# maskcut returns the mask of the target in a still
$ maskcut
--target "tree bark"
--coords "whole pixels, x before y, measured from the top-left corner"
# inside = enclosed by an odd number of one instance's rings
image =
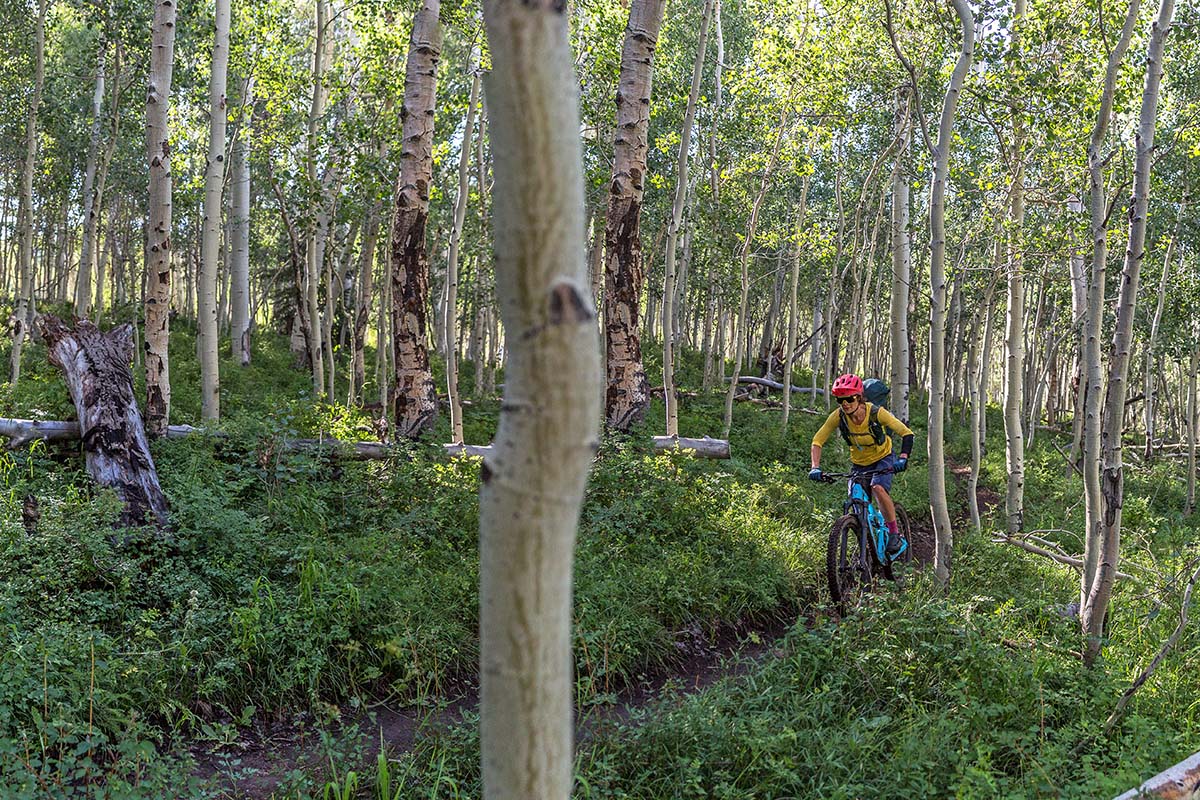
[[[404,102],[402,108],[403,131],[401,157],[401,170],[393,220],[391,261],[393,382],[389,406],[394,409],[396,435],[417,439],[436,421],[437,401],[430,365],[427,338],[427,312],[429,293],[429,263],[426,242],[426,230],[433,165],[432,154],[436,92],[436,73],[442,45],[442,35],[438,18],[440,0],[424,0],[414,20],[406,69]]]
[[[1092,665],[1101,648],[1104,624],[1119,562],[1123,490],[1122,435],[1126,404],[1126,384],[1140,269],[1143,259],[1159,89],[1164,68],[1163,55],[1175,8],[1175,0],[1162,0],[1152,28],[1148,49],[1146,77],[1135,140],[1134,186],[1129,211],[1129,231],[1117,306],[1117,315],[1105,401],[1105,412],[1101,430],[1102,462],[1101,494],[1103,499],[1100,545],[1090,592],[1080,611],[1085,639],[1085,662]]]
[[[305,251],[304,291],[305,315],[301,317],[302,323],[307,321],[308,328],[306,338],[309,350],[309,364],[312,371],[314,398],[320,400],[326,397],[324,358],[319,294],[324,248],[324,240],[318,218],[318,224],[310,225]],[[316,19],[312,78],[313,84],[311,102],[307,123],[306,156],[306,174],[309,190],[316,193],[318,185],[318,171],[317,167],[320,123],[325,111],[327,92],[325,81],[329,17],[327,0],[315,0]],[[322,191],[318,203],[323,206],[326,200]]]
[[[1187,448],[1187,471],[1185,513],[1190,515],[1196,508],[1197,441],[1200,422],[1197,417],[1197,374],[1200,370],[1200,329],[1193,324],[1193,338],[1194,342],[1190,362],[1190,377],[1187,390],[1186,434]]]
[[[161,527],[168,525],[167,501],[160,488],[143,423],[134,395],[131,367],[133,336],[133,325],[126,323],[104,334],[88,320],[80,320],[72,330],[52,315],[41,319],[41,329],[48,346],[50,361],[63,370],[78,417],[87,471],[98,485],[114,488],[125,504],[120,523],[127,526],[154,523]]]
[[[930,269],[931,321],[929,339],[930,390],[928,400],[928,463],[930,504],[936,539],[934,573],[938,582],[944,586],[950,579],[953,539],[945,483],[944,421],[945,365],[944,354],[946,297],[945,256],[945,196],[955,113],[959,94],[973,58],[974,42],[974,20],[967,0],[951,0],[962,27],[962,46],[948,86],[942,109],[934,155],[934,174],[930,205],[931,247]]]
[[[83,190],[84,210],[83,208],[84,224],[74,303],[74,312],[77,317],[85,317],[89,312],[92,299],[92,268],[95,260],[99,215],[96,186],[101,130],[101,115],[105,89],[107,43],[103,31],[100,37],[96,68],[87,159],[85,169]]]
[[[38,119],[45,79],[45,25],[48,0],[39,0],[35,31],[34,54],[35,67],[33,91],[26,120],[26,139],[18,211],[19,242],[17,295],[13,313],[13,336],[10,366],[10,382],[13,387],[17,385],[20,375],[22,347],[32,310],[34,276],[33,253],[33,179],[38,153]]]
[[[484,11],[493,66],[487,85],[496,189],[506,200],[495,204],[496,283],[505,329],[515,333],[510,339],[504,405],[492,452],[483,461],[480,497],[480,728],[484,798],[530,798],[566,800],[572,789],[572,572],[575,536],[586,480],[596,446],[601,379],[599,344],[585,261],[582,153],[579,138],[578,85],[572,66],[565,6],[560,0],[486,0]]]
[[[1012,103],[1013,150],[1011,156],[1013,169],[1010,193],[1008,273],[1007,278],[1007,307],[1005,349],[1006,391],[1004,408],[1007,480],[1005,505],[1006,513],[1006,531],[1011,535],[1020,532],[1023,526],[1024,458],[1025,445],[1022,424],[1024,404],[1025,351],[1022,326],[1025,322],[1024,295],[1024,169],[1023,149],[1024,131],[1020,98],[1014,97]],[[1024,21],[1026,5],[1025,0],[1016,0],[1008,60],[1014,64],[1021,60],[1021,31]]]
[[[694,121],[704,63],[709,25],[715,0],[707,0],[704,7],[697,43],[690,89],[686,105],[677,162],[675,191],[667,234],[662,318],[664,323],[663,349],[664,398],[666,410],[666,436],[678,437],[678,412],[674,381],[676,268],[676,250],[688,187],[688,171]]]
[[[1153,454],[1153,439],[1155,431],[1155,422],[1154,418],[1156,394],[1155,362],[1158,331],[1162,317],[1173,249],[1181,227],[1183,213],[1186,206],[1186,202],[1181,205],[1175,235],[1167,242],[1157,294],[1155,310],[1151,324],[1150,333],[1146,343],[1144,377],[1144,422],[1145,432],[1144,459],[1149,462]]]
[[[470,163],[475,116],[480,86],[480,76],[475,64],[476,57],[473,51],[468,62],[468,72],[473,74],[468,106],[465,117],[458,169],[458,192],[455,204],[453,226],[451,232],[447,269],[446,328],[446,360],[447,382],[451,421],[452,443],[463,443],[463,419],[458,384],[458,344],[457,295],[459,276],[459,251],[469,192]]]
[[[210,124],[203,208],[202,251],[198,282],[199,286],[198,335],[197,344],[201,377],[201,420],[212,423],[220,418],[219,392],[219,346],[217,296],[218,260],[222,218],[227,118],[226,90],[229,58],[230,0],[215,0],[215,32],[211,61],[209,88],[209,110]]]
[[[1108,57],[1100,106],[1092,132],[1087,154],[1089,185],[1089,230],[1092,243],[1091,276],[1088,292],[1084,362],[1086,381],[1084,401],[1083,462],[1085,511],[1084,564],[1081,574],[1081,609],[1087,605],[1100,551],[1102,506],[1103,502],[1100,483],[1102,370],[1100,343],[1106,286],[1107,240],[1106,191],[1104,181],[1105,160],[1102,149],[1111,119],[1116,80],[1122,59],[1131,42],[1140,7],[1140,0],[1130,0],[1121,34]]]
[[[147,102],[147,153],[149,165],[149,204],[145,258],[145,319],[146,431],[152,437],[162,436],[168,423],[171,393],[170,388],[168,340],[171,299],[172,199],[171,153],[168,119],[174,52],[176,6],[174,0],[155,0]]]
[[[231,246],[227,249],[231,252],[231,340],[232,354],[244,368],[251,363],[250,329],[251,325],[249,263],[251,182],[249,151],[250,120],[252,111],[253,81],[248,77],[244,82],[242,97],[242,125],[233,153]]]
[[[663,19],[665,0],[632,0],[623,46],[616,102],[617,121],[614,142],[614,163],[606,221],[604,322],[607,369],[605,416],[610,427],[624,431],[643,418],[650,401],[640,347],[640,298],[645,281],[640,232],[640,214],[647,166],[648,136],[654,53]]]
[[[905,167],[910,141],[910,107],[907,90],[900,90],[895,123],[900,137],[892,177],[892,281],[890,337],[891,347],[891,363],[890,370],[892,411],[900,420],[909,420],[909,397],[910,393],[908,309],[910,292],[911,250],[909,231],[910,186]]]

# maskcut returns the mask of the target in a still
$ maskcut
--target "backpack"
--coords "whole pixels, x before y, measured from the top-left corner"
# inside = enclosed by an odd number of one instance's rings
[[[876,378],[870,378],[864,381],[864,398],[874,406],[884,408],[888,408],[887,404],[890,393],[890,388],[883,380]]]
[[[881,407],[870,402],[868,412],[868,430],[877,446],[883,443],[888,435],[882,423],[878,421],[878,413]],[[839,409],[839,417],[838,430],[848,446],[862,449],[861,445],[854,444],[851,438],[846,414]]]

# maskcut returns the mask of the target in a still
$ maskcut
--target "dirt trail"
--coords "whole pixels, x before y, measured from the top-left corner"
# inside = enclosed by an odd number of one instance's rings
[[[809,626],[818,615],[830,613],[828,609],[804,608],[782,611],[775,617],[720,626],[712,637],[697,623],[676,634],[677,660],[664,670],[648,671],[617,691],[614,702],[588,705],[576,710],[576,737],[583,742],[602,729],[628,721],[638,710],[665,699],[697,693],[724,678],[743,675],[775,648],[776,641],[800,621]],[[276,723],[260,722],[231,745],[212,753],[202,744],[191,748],[197,760],[196,776],[212,782],[221,797],[254,800],[269,798],[290,774],[300,771],[319,771],[327,766],[319,732],[308,714]],[[421,737],[461,722],[465,712],[478,710],[478,686],[474,676],[454,680],[438,705],[375,705],[370,708],[374,721],[366,713],[350,718],[331,732],[341,751],[362,755],[361,768],[372,764],[382,739],[393,753],[411,751]],[[914,565],[920,568],[934,561],[934,537],[930,521],[921,518],[910,523]]]

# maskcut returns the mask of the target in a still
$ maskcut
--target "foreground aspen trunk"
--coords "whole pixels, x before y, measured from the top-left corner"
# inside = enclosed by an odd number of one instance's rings
[[[91,107],[91,119],[88,151],[85,169],[83,189],[83,215],[84,221],[74,303],[76,317],[88,316],[92,299],[91,285],[92,281],[92,269],[97,249],[96,243],[100,210],[98,202],[99,196],[96,185],[102,120],[101,116],[105,87],[107,41],[102,28],[97,59],[93,97]],[[103,284],[103,274],[98,277],[98,283]]]
[[[433,167],[432,156],[437,67],[440,57],[442,36],[438,18],[440,0],[424,0],[414,19],[406,68],[404,99],[401,112],[403,128],[400,176],[391,233],[392,348],[394,376],[390,402],[395,414],[395,434],[416,439],[436,420],[437,400],[430,366],[426,331],[429,288],[429,265],[425,238]]]
[[[170,147],[168,116],[172,76],[176,10],[174,0],[155,0],[146,114],[147,152],[149,164],[149,201],[145,258],[145,319],[146,431],[152,438],[161,435],[168,424],[170,397],[168,338],[171,290],[172,177],[170,170]]]
[[[34,89],[27,116],[25,158],[22,168],[22,178],[18,209],[19,251],[18,291],[13,314],[13,339],[10,367],[10,381],[14,387],[20,377],[21,353],[32,302],[34,277],[33,256],[33,180],[39,140],[37,130],[38,114],[41,103],[45,74],[45,24],[47,9],[47,0],[40,0],[36,24]]]
[[[482,465],[480,504],[481,751],[484,798],[565,800],[571,793],[573,756],[571,636],[573,548],[585,483],[597,443],[601,387],[599,342],[585,265],[583,177],[579,132],[578,90],[569,43],[565,4],[560,0],[486,0],[484,11],[493,69],[485,84],[494,152],[496,285],[505,330],[511,331],[502,416],[492,450]]]
[[[211,61],[209,96],[210,127],[203,207],[202,252],[199,274],[198,346],[201,376],[201,419],[207,422],[216,422],[219,418],[219,383],[217,281],[225,166],[225,142],[227,115],[226,88],[229,56],[230,0],[215,0],[215,33]]]
[[[625,34],[616,102],[617,122],[614,143],[614,162],[606,224],[605,255],[604,332],[606,340],[607,378],[605,413],[608,425],[624,431],[643,418],[650,400],[640,347],[640,299],[645,277],[640,230],[640,216],[647,166],[650,101],[654,53],[663,19],[665,0],[633,0]]]
[[[1102,150],[1111,118],[1117,76],[1122,59],[1131,42],[1140,7],[1140,0],[1130,0],[1121,34],[1108,59],[1100,105],[1087,152],[1089,184],[1089,234],[1092,241],[1091,280],[1088,287],[1083,372],[1086,378],[1084,393],[1083,466],[1085,508],[1084,563],[1081,573],[1080,609],[1086,606],[1095,572],[1099,550],[1102,503],[1100,484],[1100,420],[1102,381],[1100,342],[1106,286],[1107,236],[1106,190],[1103,175],[1105,160]]]
[[[944,100],[934,154],[934,175],[930,206],[931,246],[930,272],[931,320],[929,339],[930,385],[928,408],[929,497],[936,539],[934,568],[936,580],[943,585],[949,581],[953,540],[945,482],[944,424],[946,296],[945,257],[945,195],[948,176],[949,155],[958,96],[973,58],[974,40],[974,20],[967,0],[952,0],[962,27],[962,45]]]
[[[1143,260],[1159,90],[1164,69],[1163,55],[1175,8],[1175,0],[1162,0],[1158,14],[1153,24],[1148,48],[1146,77],[1135,140],[1134,188],[1129,211],[1129,232],[1117,305],[1117,313],[1101,431],[1101,494],[1103,502],[1099,547],[1090,591],[1080,612],[1085,640],[1084,661],[1092,664],[1101,649],[1105,618],[1115,582],[1119,561],[1124,477],[1122,436],[1126,405],[1125,399],[1140,269]]]
[[[74,329],[68,328],[56,317],[43,317],[40,326],[48,348],[51,362],[62,369],[78,416],[87,471],[97,484],[113,488],[126,504],[120,522],[125,525],[156,524],[164,527],[169,521],[166,499],[161,490],[134,393],[130,363],[133,352],[133,325],[126,323],[104,334],[88,320],[80,320]]]

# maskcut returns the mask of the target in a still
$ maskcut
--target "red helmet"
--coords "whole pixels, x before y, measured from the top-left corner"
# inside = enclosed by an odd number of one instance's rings
[[[847,397],[863,394],[864,389],[862,380],[856,374],[844,374],[837,378],[833,384],[832,393],[835,397]]]

